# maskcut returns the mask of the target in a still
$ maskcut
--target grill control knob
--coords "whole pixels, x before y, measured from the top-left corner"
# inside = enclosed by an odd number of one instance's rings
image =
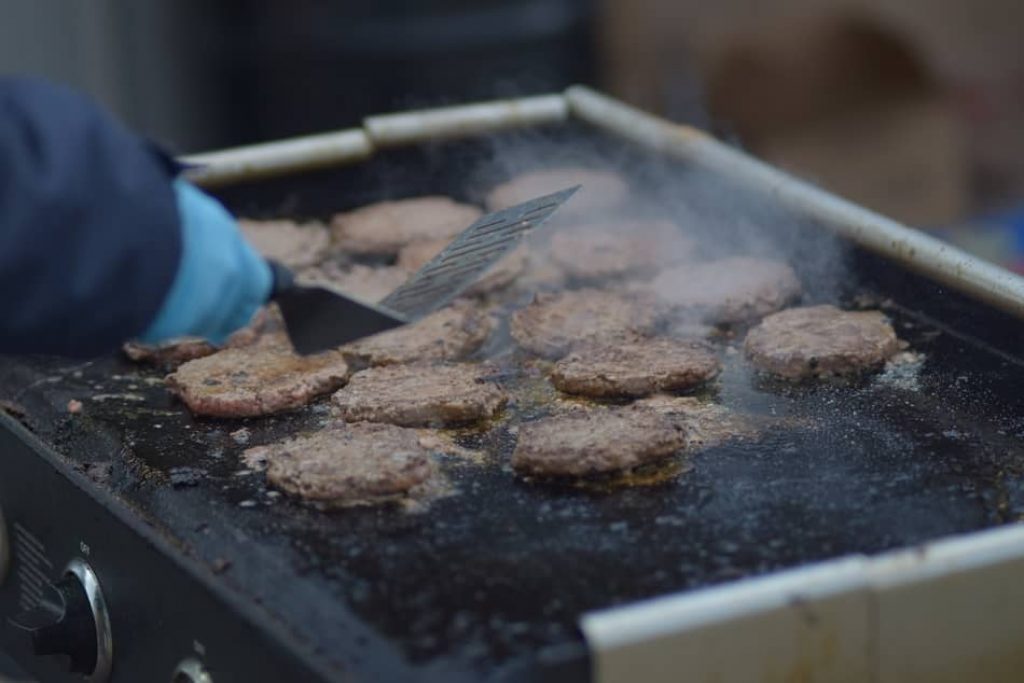
[[[69,671],[85,674],[91,673],[95,668],[97,656],[96,649],[96,630],[85,591],[80,581],[74,575],[67,575],[53,585],[52,589],[37,607],[39,618],[48,622],[40,624],[31,630],[33,648],[36,655],[64,654],[70,658]]]
[[[18,625],[30,632],[34,653],[39,656],[62,655],[66,657],[69,671],[83,674],[90,681],[97,683],[107,680],[111,669],[112,650],[109,619],[97,578],[87,564],[80,560],[74,560],[69,565],[64,575],[47,589],[34,610],[17,619]]]
[[[200,661],[194,658],[188,658],[179,663],[175,671],[170,683],[213,683],[213,679]]]

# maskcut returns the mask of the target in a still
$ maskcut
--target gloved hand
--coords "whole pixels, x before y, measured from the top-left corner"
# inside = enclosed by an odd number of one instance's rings
[[[139,339],[145,343],[155,343],[187,335],[203,337],[214,343],[223,343],[230,334],[248,323],[258,308],[265,303],[272,287],[272,274],[267,263],[243,237],[235,220],[218,201],[185,181],[177,180],[174,187],[182,229],[182,254],[176,277],[155,319]]]

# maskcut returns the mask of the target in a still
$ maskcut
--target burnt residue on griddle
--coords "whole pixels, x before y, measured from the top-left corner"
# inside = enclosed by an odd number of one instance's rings
[[[483,352],[505,374],[495,379],[512,394],[516,410],[483,425],[450,432],[457,444],[482,455],[438,459],[455,492],[415,515],[393,506],[322,513],[268,490],[264,476],[239,461],[243,450],[316,428],[330,418],[326,400],[294,413],[253,420],[196,420],[162,388],[160,374],[111,357],[81,368],[57,359],[0,359],[0,399],[16,401],[37,434],[72,462],[110,465],[110,477],[92,484],[113,493],[209,569],[231,563],[217,578],[219,585],[259,604],[265,615],[316,646],[325,660],[358,674],[359,662],[345,658],[338,644],[358,636],[366,653],[384,647],[406,659],[411,670],[443,680],[453,673],[490,675],[505,665],[532,659],[542,649],[579,642],[578,617],[583,612],[656,595],[707,586],[852,553],[873,553],[1023,519],[1024,503],[1024,363],[1019,357],[1020,325],[884,262],[856,251],[843,255],[854,275],[837,290],[811,294],[831,303],[882,305],[918,357],[907,375],[877,374],[851,386],[758,387],[739,352],[743,330],[716,340],[726,364],[722,374],[705,396],[757,424],[752,438],[723,441],[680,460],[689,470],[647,486],[610,486],[601,490],[522,481],[508,466],[517,421],[540,417],[561,399],[547,384],[545,362],[523,365],[499,332]],[[466,200],[472,174],[494,149],[471,142],[451,142],[438,149],[389,151],[366,168],[351,167],[228,189],[222,195],[235,210],[286,208],[297,215],[317,217],[379,199],[384,177],[393,196],[441,192]],[[795,267],[802,269],[801,250],[814,251],[821,230],[788,224],[766,210],[759,225],[788,242]],[[706,179],[688,185],[679,200],[728,215],[730,189]],[[628,154],[628,148],[580,129],[568,131],[615,155]],[[171,471],[184,466],[204,472],[192,487],[173,488]],[[72,418],[65,411],[70,397],[83,401],[83,413]],[[140,394],[144,401],[92,397]],[[246,428],[247,444],[231,436]]]

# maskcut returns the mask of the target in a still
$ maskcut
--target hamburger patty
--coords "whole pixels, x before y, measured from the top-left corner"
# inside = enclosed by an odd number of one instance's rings
[[[525,270],[528,254],[524,244],[514,248],[495,263],[475,282],[465,290],[465,295],[482,296],[507,287]],[[398,255],[397,265],[407,270],[411,274],[425,265],[438,254],[452,241],[448,239],[415,242],[402,248]]]
[[[656,272],[659,268],[684,260],[693,251],[694,243],[682,235],[677,225],[667,221],[639,221],[605,226],[583,226],[555,232],[550,241],[550,259],[567,275],[574,280],[592,282],[632,275]]]
[[[259,451],[258,458],[265,459],[267,479],[270,484],[300,498],[333,507],[384,502],[411,493],[438,475],[438,469],[428,452],[420,443],[416,431],[385,424],[359,423],[353,424],[335,423],[317,432],[298,436],[279,443],[248,450],[243,459],[249,460]]]
[[[349,371],[341,353],[334,350],[303,358],[285,346],[256,346],[242,349],[224,349],[212,355],[185,363],[166,379],[169,389],[183,400],[193,414],[215,417],[230,418],[258,416],[298,409],[317,397],[335,390],[345,384]]]
[[[627,183],[615,172],[603,170],[593,170],[580,167],[565,167],[534,171],[522,174],[493,188],[485,197],[485,204],[490,212],[501,209],[576,185],[582,185],[581,189],[559,209],[559,218],[586,216],[615,208],[627,198],[629,191]]]
[[[642,396],[663,391],[678,391],[692,389],[717,376],[720,370],[720,362],[709,346],[700,342],[663,339],[649,339],[626,343],[587,346],[577,349],[556,363],[551,378],[553,385],[564,392],[595,397],[624,396]]]
[[[410,274],[404,269],[393,266],[379,266],[375,267],[359,264],[346,267],[333,263],[328,263],[302,272],[299,278],[301,283],[315,284],[337,289],[364,301],[377,302],[384,298],[408,280]]]
[[[629,406],[604,409],[580,410],[523,424],[520,428],[517,444],[511,459],[512,466],[523,474],[578,477],[629,469],[670,456],[685,446],[685,432],[681,427],[654,411]]]
[[[331,230],[335,243],[343,250],[353,254],[393,256],[403,247],[417,240],[452,239],[473,223],[483,212],[477,207],[456,202],[445,196],[425,196],[393,201],[378,202],[347,212],[336,214],[331,221]]]
[[[765,259],[742,257],[734,257],[706,263],[680,265],[663,272],[641,288],[652,293],[684,316],[714,324],[735,324],[751,322],[780,309],[797,298],[801,291],[800,283],[792,269],[784,263]]]
[[[359,340],[339,349],[352,367],[379,366],[420,361],[446,361],[460,360],[478,349],[486,340],[492,330],[492,320],[488,314],[466,301],[458,301],[453,304],[427,316],[414,323]]]
[[[166,367],[175,367],[185,362],[210,355],[217,352],[218,348],[207,340],[199,337],[180,337],[158,344],[147,344],[135,341],[126,342],[122,348],[126,356],[133,361]]]
[[[554,294],[538,294],[532,303],[513,314],[510,323],[511,335],[520,347],[541,356],[556,358],[564,354],[573,346],[581,343],[627,339],[652,332],[658,321],[659,315],[654,305],[649,300],[603,291],[585,289]]]
[[[769,316],[747,334],[745,351],[752,364],[760,371],[782,378],[792,380],[834,376],[848,376],[880,368],[899,348],[898,337],[880,311],[847,312],[830,305],[820,305],[787,310]]]
[[[330,237],[326,227],[318,222],[302,225],[292,220],[278,220],[262,221],[246,219],[240,219],[238,223],[244,235],[264,257],[278,261],[291,268],[300,268],[312,265],[320,261],[326,254]]]
[[[198,337],[182,337],[159,344],[152,345],[134,341],[126,342],[122,348],[126,356],[133,361],[155,365],[166,368],[174,368],[188,361],[211,355],[219,350],[217,346],[206,340]],[[283,338],[283,321],[278,310],[275,306],[262,308],[255,314],[250,324],[234,333],[226,340],[224,348],[243,348],[257,344],[269,343]]]
[[[405,426],[421,426],[467,422],[491,417],[497,414],[507,401],[506,393],[485,379],[489,367],[480,365],[455,364],[434,366],[414,365],[396,365],[366,369],[353,375],[349,384],[335,393],[332,401],[341,417],[348,422],[359,421],[384,422]]]

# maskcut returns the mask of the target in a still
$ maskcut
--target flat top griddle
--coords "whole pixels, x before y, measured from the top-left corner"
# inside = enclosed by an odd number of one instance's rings
[[[507,463],[515,440],[506,423],[457,433],[461,444],[487,450],[483,463],[449,457],[442,465],[458,492],[415,514],[388,507],[321,513],[268,491],[261,474],[239,474],[241,451],[323,423],[329,414],[325,400],[293,415],[237,421],[195,419],[161,387],[160,374],[112,356],[84,364],[57,358],[0,358],[0,398],[14,404],[35,434],[164,533],[184,553],[217,569],[219,581],[262,606],[269,617],[312,645],[321,661],[360,680],[488,678],[534,680],[547,660],[580,659],[578,616],[588,610],[710,585],[852,553],[873,553],[1021,519],[1024,509],[1024,361],[1014,350],[1023,325],[859,251],[834,245],[823,231],[719,181],[647,156],[583,127],[568,126],[541,132],[568,161],[583,142],[593,156],[634,167],[638,191],[650,186],[643,174],[687,180],[651,196],[656,206],[686,205],[712,231],[723,253],[730,251],[730,235],[755,229],[765,244],[783,248],[805,282],[829,282],[809,289],[804,302],[877,303],[893,318],[898,333],[924,360],[855,385],[783,389],[757,385],[738,354],[729,355],[716,400],[736,411],[765,419],[760,438],[708,448],[689,458],[690,471],[650,487],[610,487],[528,483],[514,476]],[[319,216],[382,198],[437,192],[470,199],[514,167],[517,136],[392,151],[369,164],[223,190],[223,199],[242,215]],[[520,393],[536,388],[536,378],[512,373],[501,380]],[[82,414],[70,416],[65,409],[70,398],[84,402]],[[824,279],[822,271],[842,266],[849,277]],[[838,255],[824,267],[814,255],[830,250]],[[523,411],[522,420],[544,412],[541,402]]]

